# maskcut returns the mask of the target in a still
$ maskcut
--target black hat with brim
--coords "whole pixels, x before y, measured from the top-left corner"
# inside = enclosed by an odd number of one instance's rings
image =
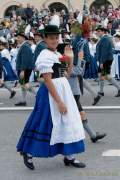
[[[61,33],[59,29],[58,26],[54,25],[47,25],[46,27],[45,25],[44,34],[47,35],[58,34],[62,34]]]

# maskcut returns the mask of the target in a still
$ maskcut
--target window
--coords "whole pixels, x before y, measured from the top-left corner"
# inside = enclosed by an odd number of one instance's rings
[[[5,12],[4,15],[4,17],[10,17],[12,13],[12,11],[17,11],[15,10],[19,7],[15,5],[11,5],[13,6],[8,7]]]
[[[51,11],[56,10],[58,12],[62,12],[60,11],[65,10],[65,12],[69,12],[68,11],[67,7],[63,4],[59,2],[55,2],[57,3],[53,3],[49,5],[50,12]]]
[[[95,0],[91,5],[90,10],[94,9],[93,8],[97,10],[98,9],[99,9],[104,6],[106,10],[110,4],[112,6],[110,2],[107,0]]]

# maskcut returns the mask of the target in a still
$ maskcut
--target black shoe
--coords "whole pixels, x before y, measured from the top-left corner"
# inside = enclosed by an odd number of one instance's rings
[[[96,137],[95,138],[91,138],[91,140],[94,144],[95,143],[99,140],[102,139],[108,135],[106,133],[102,134],[96,133]]]
[[[21,154],[23,157],[23,159],[25,166],[31,170],[34,170],[35,168],[35,167],[32,161],[32,157],[30,157],[26,154],[22,154],[21,152]]]
[[[94,103],[91,105],[95,105],[100,101],[101,97],[99,94],[95,99],[94,97]]]
[[[98,95],[103,96],[104,96],[104,92],[98,92]]]
[[[120,90],[118,90],[118,94],[114,97],[120,97]]]
[[[25,102],[18,102],[20,103],[16,103],[15,106],[26,106],[28,104]]]
[[[80,162],[79,161],[75,159],[71,160],[69,160],[66,158],[64,158],[64,162],[65,166],[72,166],[78,168],[85,168],[86,166],[84,163]]]
[[[12,99],[16,94],[15,90],[14,92],[13,90],[11,93],[10,99]]]
[[[14,88],[17,87],[18,83],[17,80],[14,85]]]

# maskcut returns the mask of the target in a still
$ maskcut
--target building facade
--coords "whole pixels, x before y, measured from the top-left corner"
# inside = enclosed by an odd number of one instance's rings
[[[71,9],[72,10],[80,9],[80,10],[82,9],[84,0],[55,0],[57,1],[53,0],[0,0],[0,18],[3,18],[6,14],[9,9],[13,7],[15,8],[16,7],[21,3],[26,7],[26,4],[29,3],[39,9],[44,8],[48,8],[46,7],[57,5],[56,3],[59,3],[59,5],[64,6],[69,10]],[[100,1],[96,0],[86,0],[87,2],[88,7],[89,7],[94,3],[98,4],[97,3],[99,2],[98,6],[99,5],[103,5],[107,3],[108,3],[112,4],[114,8],[117,8],[120,4],[120,0],[98,0]]]

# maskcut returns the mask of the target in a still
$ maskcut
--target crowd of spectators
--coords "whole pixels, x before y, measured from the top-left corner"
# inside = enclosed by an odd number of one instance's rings
[[[35,7],[30,5],[31,4],[27,4],[27,8],[22,6],[24,5],[20,4],[16,11],[12,11],[10,17],[1,20],[0,25],[0,36],[3,36],[8,39],[14,36],[19,29],[19,31],[23,30],[31,28],[33,33],[35,32],[33,31],[44,29],[44,26],[51,23],[53,21],[64,31],[70,32],[70,27],[75,21],[79,21],[79,23],[84,25],[86,29],[86,30],[91,31],[98,25],[96,24],[101,24],[102,26],[107,27],[110,31],[111,35],[115,35],[116,31],[120,31],[120,5],[118,8],[114,9],[112,5],[109,5],[106,9],[105,6],[102,6],[97,10],[93,7],[92,6],[88,14],[85,13],[84,15],[78,10],[66,12],[64,9],[60,12],[56,12],[56,10],[54,9],[50,11],[49,9],[45,8],[39,11]]]

